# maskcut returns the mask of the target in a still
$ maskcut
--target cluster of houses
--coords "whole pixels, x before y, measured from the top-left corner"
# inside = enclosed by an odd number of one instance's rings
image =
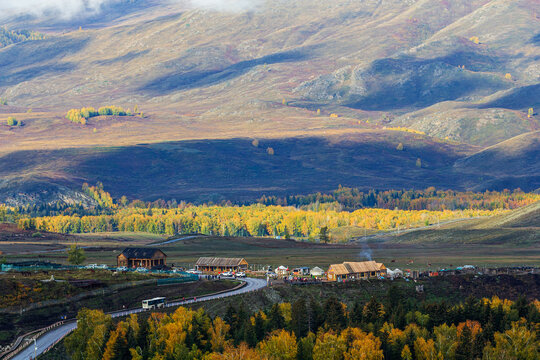
[[[299,267],[291,269],[285,266],[279,266],[273,270],[266,268],[262,274],[270,275],[286,279],[310,277],[335,282],[340,282],[371,279],[376,278],[397,278],[404,277],[408,278],[431,277],[471,273],[480,274],[521,273],[538,272],[538,269],[522,268],[480,269],[470,265],[455,268],[421,272],[417,270],[403,269],[387,269],[384,264],[373,261],[363,261],[361,262],[344,262],[340,264],[331,264],[327,271],[319,267]],[[117,267],[158,269],[167,267],[167,255],[161,250],[154,248],[127,248],[117,256]],[[243,258],[201,257],[196,262],[195,269],[203,273],[210,273],[214,274],[246,272],[249,268],[248,262]]]
[[[309,276],[317,278],[325,278],[329,281],[335,281],[339,282],[346,281],[385,277],[388,271],[386,267],[381,263],[373,261],[365,261],[361,262],[345,262],[341,264],[331,264],[326,272],[321,267],[301,267],[290,269],[284,266],[277,267],[274,273],[269,268],[266,272],[272,272],[277,276],[283,278],[292,277],[304,277]],[[162,267],[167,266],[166,255],[163,251],[153,248],[127,248],[117,256],[117,267],[135,268],[139,267],[150,268]],[[248,270],[249,264],[244,258],[202,257],[197,260],[195,266],[196,270],[202,272],[207,273],[244,272]]]

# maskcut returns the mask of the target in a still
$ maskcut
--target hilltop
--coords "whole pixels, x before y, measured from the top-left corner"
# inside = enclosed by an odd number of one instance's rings
[[[0,49],[0,96],[9,105],[0,105],[0,149],[1,199],[39,193],[44,185],[50,195],[80,188],[81,183],[101,181],[114,194],[128,194],[148,200],[158,197],[196,199],[203,197],[232,198],[329,190],[340,184],[365,188],[406,188],[501,189],[506,187],[533,190],[540,187],[540,173],[534,161],[539,151],[537,138],[540,125],[535,109],[540,107],[538,92],[540,44],[538,39],[539,11],[536,1],[473,0],[439,1],[434,0],[330,1],[322,0],[262,1],[250,7],[225,11],[157,0],[115,2],[100,13],[68,19],[19,17],[1,20],[11,29],[37,31],[45,37],[34,41],[23,41]],[[111,105],[140,109],[140,116],[90,118],[85,125],[70,122],[65,116],[69,109],[90,106],[97,108]],[[5,126],[9,115],[21,121],[23,126]],[[516,156],[504,153],[509,148],[520,148]],[[254,138],[261,144],[257,149],[249,144]],[[275,155],[267,157],[267,147],[274,149]],[[394,152],[401,142],[406,151]],[[423,166],[414,166],[418,158]]]

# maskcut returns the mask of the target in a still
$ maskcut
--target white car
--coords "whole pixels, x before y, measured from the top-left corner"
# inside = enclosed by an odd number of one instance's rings
[[[126,266],[120,266],[122,267],[118,267],[117,270],[118,271],[124,272],[129,270],[128,269]]]
[[[188,269],[190,270],[186,270],[186,273],[194,274],[198,275],[202,274],[202,272],[198,270],[194,269]]]
[[[96,264],[89,264],[84,267],[87,269],[95,269],[99,266]]]
[[[105,264],[100,264],[102,265],[97,265],[96,268],[99,269],[108,269],[108,266]]]
[[[141,267],[139,267],[134,271],[142,273],[147,273],[149,270],[147,268]]]
[[[247,275],[243,272],[238,272],[234,275],[238,278],[245,278],[246,276]]]
[[[221,276],[228,277],[232,277],[235,275],[232,272],[228,271],[227,272],[223,272],[221,275]]]

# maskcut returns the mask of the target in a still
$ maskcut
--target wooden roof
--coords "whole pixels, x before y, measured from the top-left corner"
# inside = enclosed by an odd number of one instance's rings
[[[127,248],[118,256],[123,255],[129,259],[149,259],[154,257],[158,252],[162,254],[165,258],[166,256],[167,255],[160,250],[156,248]]]
[[[386,269],[382,263],[378,263],[374,261],[366,261],[362,262],[345,262],[341,264],[334,264],[330,265],[329,271],[331,271],[337,275],[343,275],[355,273],[371,272],[378,271]]]
[[[221,267],[229,267],[238,266],[243,264],[248,265],[244,258],[230,258],[208,257],[202,257],[197,260],[196,265],[198,266]]]

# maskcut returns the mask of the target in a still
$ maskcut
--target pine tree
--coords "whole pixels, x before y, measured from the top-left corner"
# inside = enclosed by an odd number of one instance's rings
[[[291,319],[291,328],[297,337],[298,338],[305,337],[308,332],[308,323],[307,308],[305,299],[301,298],[292,304]]]

